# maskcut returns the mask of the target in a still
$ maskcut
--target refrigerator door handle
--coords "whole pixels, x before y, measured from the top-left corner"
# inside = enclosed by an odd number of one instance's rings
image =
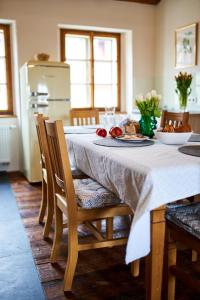
[[[37,92],[33,91],[32,93],[31,91],[31,96],[35,96],[33,97],[40,96],[48,96],[48,93],[42,92]]]
[[[47,99],[48,102],[51,101],[49,102],[54,101],[64,101],[69,102],[71,100],[69,98],[63,99],[49,99],[51,98]]]
[[[31,104],[31,108],[43,107],[47,107],[48,106],[48,102],[47,104],[43,104],[33,103]]]

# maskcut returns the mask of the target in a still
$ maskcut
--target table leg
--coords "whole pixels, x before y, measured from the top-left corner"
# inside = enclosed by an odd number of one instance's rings
[[[145,274],[146,296],[146,300],[161,300],[162,281],[163,269],[164,254],[165,236],[165,226],[166,228],[165,219],[165,205],[157,209],[153,210],[151,214],[151,250],[150,254],[146,257],[145,266]]]

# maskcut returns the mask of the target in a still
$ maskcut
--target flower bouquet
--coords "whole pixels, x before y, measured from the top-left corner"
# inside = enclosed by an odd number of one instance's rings
[[[153,131],[157,126],[157,122],[156,117],[160,117],[160,112],[159,105],[161,97],[155,90],[150,91],[152,92],[147,93],[146,98],[142,95],[136,97],[135,102],[136,100],[136,105],[138,108],[141,114],[141,118],[139,122],[140,126],[140,130],[142,134],[151,137],[153,137],[154,133]]]
[[[188,95],[189,96],[191,92],[191,86],[190,88],[192,81],[192,75],[187,73],[187,72],[184,73],[180,72],[176,77],[175,75],[176,84],[176,88],[175,90],[176,92],[179,96],[179,102],[180,108],[185,110],[187,106]]]

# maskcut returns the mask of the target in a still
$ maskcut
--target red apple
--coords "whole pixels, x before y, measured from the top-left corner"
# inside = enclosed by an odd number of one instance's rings
[[[98,134],[98,133],[101,128],[97,128],[96,131],[97,136]]]
[[[96,133],[98,136],[105,137],[107,136],[107,131],[103,128],[98,128],[96,131]]]
[[[106,137],[107,135],[107,131],[103,128],[99,131],[99,135],[102,137]]]
[[[110,131],[109,132],[110,135],[114,138],[122,135],[122,133],[123,133],[121,128],[119,127],[111,127]]]

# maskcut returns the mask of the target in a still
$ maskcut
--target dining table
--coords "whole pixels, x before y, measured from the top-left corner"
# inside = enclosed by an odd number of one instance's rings
[[[200,157],[187,155],[178,151],[179,145],[169,145],[163,144],[157,140],[153,140],[149,145],[139,146],[136,142],[134,146],[129,143],[125,147],[117,146],[105,146],[100,145],[104,139],[96,135],[95,130],[87,132],[84,128],[82,133],[75,131],[65,129],[65,135],[71,163],[92,178],[117,195],[120,199],[131,207],[134,212],[134,217],[131,226],[127,243],[125,260],[127,264],[138,259],[145,257],[145,275],[146,299],[155,300],[161,300],[162,282],[166,227],[165,220],[165,210],[166,204],[172,202],[192,196],[196,195],[200,193]],[[190,145],[200,145],[200,142],[189,142]],[[113,138],[109,137],[105,140],[110,140]]]

